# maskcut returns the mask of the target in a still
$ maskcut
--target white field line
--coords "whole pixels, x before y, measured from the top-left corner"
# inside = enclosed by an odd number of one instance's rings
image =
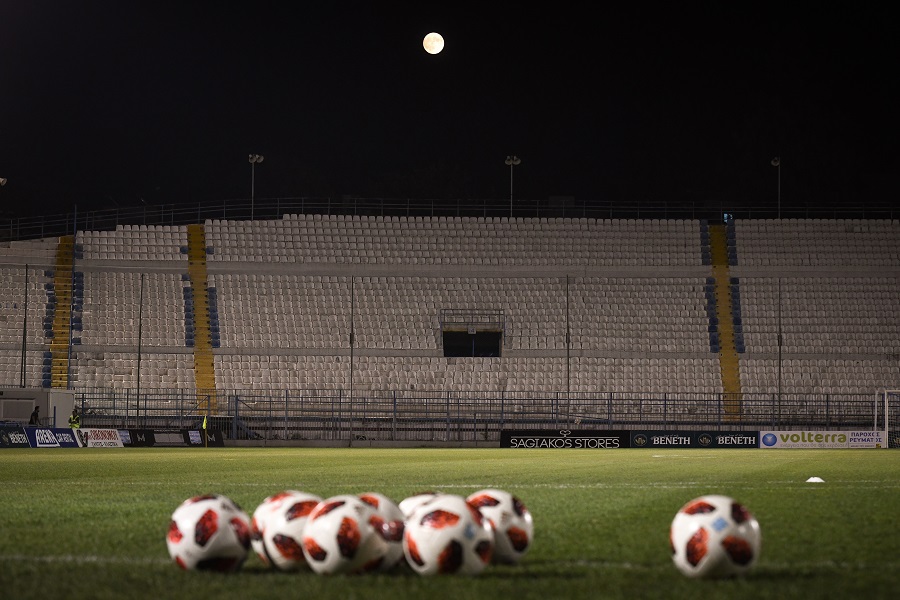
[[[813,489],[827,489],[829,484],[865,489],[900,489],[900,481],[889,483],[878,481],[859,481],[855,480],[839,481],[827,481],[822,484],[811,484],[803,480],[792,480],[790,481],[768,481],[754,482],[752,486],[745,482],[733,481],[661,483],[646,482],[636,483],[611,483],[571,484],[562,483],[532,484],[523,484],[517,483],[514,487],[507,484],[487,483],[453,484],[430,484],[426,483],[414,484],[405,483],[419,489],[486,489],[490,488],[503,489],[510,487],[517,489],[646,489],[687,489],[732,486],[739,487],[743,489],[769,489],[773,486],[784,487],[793,487]]]
[[[117,556],[85,556],[63,555],[36,556],[18,555],[0,555],[0,563],[10,562],[90,565],[125,565],[146,566],[169,565],[173,563],[170,558],[136,558]],[[757,565],[756,572],[767,571],[785,572],[810,571],[826,571],[863,572],[889,570],[895,571],[900,569],[900,562],[870,563],[839,561],[816,561],[812,562],[782,563],[763,562]],[[673,568],[669,563],[651,565],[634,563],[584,559],[575,560],[543,561],[534,565],[523,565],[525,571],[540,571],[545,568],[593,568],[628,571],[667,571]]]
[[[423,490],[452,489],[503,489],[511,487],[518,489],[649,489],[689,489],[716,486],[738,486],[745,489],[766,489],[773,486],[788,487],[799,487],[811,489],[826,489],[830,486],[848,486],[869,489],[900,489],[900,480],[893,482],[874,480],[837,480],[827,479],[822,483],[810,483],[804,478],[795,480],[778,480],[758,481],[750,485],[745,481],[727,481],[705,482],[688,481],[675,483],[671,482],[629,482],[607,483],[602,482],[581,484],[559,483],[516,483],[512,486],[509,482],[499,483],[467,483],[453,484],[429,482],[415,482],[405,481],[404,485]],[[269,482],[225,482],[208,481],[197,484],[209,489],[229,487],[248,488],[264,488],[268,490],[295,489],[301,490],[309,486],[301,483]],[[118,481],[108,484],[116,487],[135,486],[141,487],[171,485],[163,482],[133,481],[129,482]],[[6,481],[3,487],[33,487],[35,482],[25,481]],[[97,487],[97,482],[85,480],[76,480],[65,483],[70,486],[84,486]],[[344,487],[355,488],[361,485],[357,482],[345,482]]]
[[[821,561],[786,563],[760,562],[755,567],[755,572],[760,575],[762,571],[770,572],[825,571],[831,572],[836,571],[859,572],[894,570],[900,568],[900,562],[871,563],[842,561],[826,561]],[[670,570],[674,567],[669,563],[653,565],[596,560],[579,559],[542,562],[541,565],[548,565],[556,567],[581,568],[603,568],[624,570],[651,571]]]
[[[0,562],[35,562],[58,563],[87,564],[119,564],[144,566],[170,564],[174,561],[170,559],[164,558],[136,558],[120,556],[107,556],[85,555],[78,556],[70,555],[32,556],[22,555],[0,555]]]
[[[769,489],[776,487],[783,489],[791,489],[826,490],[830,487],[850,487],[862,490],[891,490],[900,489],[900,481],[890,482],[874,480],[837,480],[827,479],[821,483],[810,483],[804,478],[796,480],[777,480],[757,481],[750,484],[745,481],[720,481],[710,482],[688,481],[680,482],[554,483],[529,483],[489,482],[452,484],[432,482],[417,482],[405,481],[404,485],[421,491],[445,491],[449,493],[456,489],[465,496],[476,490],[487,489],[514,489],[577,490],[631,489],[690,490],[733,487],[744,489]],[[196,483],[205,491],[201,493],[213,493],[217,490],[225,488],[242,488],[263,489],[267,495],[274,490],[290,489],[303,490],[310,489],[307,484],[295,482],[227,482],[206,481]],[[119,481],[108,484],[119,488],[130,486],[142,487],[168,485],[167,483],[138,481],[126,482]],[[33,487],[34,483],[27,481],[6,481],[4,487]],[[70,486],[85,486],[98,487],[96,482],[85,480],[66,482]],[[362,490],[360,482],[345,482],[343,486],[351,490],[368,491],[372,490]]]

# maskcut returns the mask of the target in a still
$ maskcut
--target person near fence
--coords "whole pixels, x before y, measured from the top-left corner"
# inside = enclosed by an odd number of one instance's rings
[[[40,426],[40,421],[39,406],[36,406],[31,414],[29,422],[29,426]]]
[[[80,428],[80,416],[77,411],[77,408],[73,408],[72,414],[70,416],[68,420],[70,428],[77,429],[75,428]]]

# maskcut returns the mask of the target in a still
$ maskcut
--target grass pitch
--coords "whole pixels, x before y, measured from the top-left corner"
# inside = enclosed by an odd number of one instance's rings
[[[591,450],[234,448],[214,449],[98,449],[13,449],[0,451],[0,597],[21,600],[59,595],[68,599],[255,598],[375,599],[422,598],[531,598],[676,599],[894,598],[900,588],[900,459],[891,450]],[[381,492],[398,501],[426,489],[464,495],[486,487],[504,488],[520,497],[532,513],[536,531],[531,549],[518,566],[490,566],[478,576],[421,577],[405,567],[384,575],[320,576],[310,572],[281,573],[265,567],[252,551],[241,572],[229,575],[181,571],[170,561],[164,541],[170,515],[183,499],[203,492],[230,495],[249,515],[266,496],[283,489],[300,489],[326,497],[342,493]],[[727,494],[744,503],[758,519],[763,536],[761,560],[745,578],[720,581],[690,580],[676,571],[669,554],[668,527],[677,510],[688,500],[707,493]],[[825,483],[806,483],[814,475]]]

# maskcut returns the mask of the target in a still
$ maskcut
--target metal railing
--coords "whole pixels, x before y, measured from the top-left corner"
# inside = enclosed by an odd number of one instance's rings
[[[439,321],[442,331],[459,330],[472,332],[476,330],[483,331],[503,331],[505,327],[505,315],[502,309],[489,310],[479,309],[440,309]]]
[[[688,430],[711,428],[721,430],[798,429],[884,429],[884,410],[879,397],[866,394],[744,394],[738,399],[725,394],[635,394],[612,392],[592,393],[458,392],[373,391],[351,397],[344,390],[309,389],[301,390],[216,392],[218,412],[207,413],[210,395],[191,391],[106,392],[99,390],[76,392],[76,402],[82,413],[82,427],[173,429],[198,428],[206,416],[210,427],[221,430],[226,439],[257,441],[351,441],[498,443],[503,429],[542,429],[546,428]]]
[[[613,219],[636,218],[669,219],[706,219],[717,222],[734,218],[848,218],[891,219],[900,214],[896,208],[889,205],[865,207],[855,205],[823,207],[819,206],[775,208],[701,204],[690,202],[647,201],[624,205],[600,200],[557,197],[538,199],[517,199],[513,207],[505,199],[355,198],[325,198],[294,198],[236,199],[137,206],[81,211],[74,208],[71,212],[49,215],[0,217],[0,242],[55,237],[82,231],[114,230],[118,225],[142,225],[165,226],[203,223],[208,219],[231,220],[263,220],[280,219],[286,214],[312,214],[402,216],[548,217]]]

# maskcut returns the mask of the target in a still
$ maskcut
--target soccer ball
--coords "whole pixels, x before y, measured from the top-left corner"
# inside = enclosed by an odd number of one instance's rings
[[[224,572],[234,572],[240,569],[247,557],[250,547],[250,524],[248,515],[235,503],[225,495],[211,494],[188,498],[172,514],[166,538],[167,547],[170,555],[177,565],[186,570],[206,570]]]
[[[380,493],[374,492],[369,492],[358,495],[363,501],[373,506],[377,517],[381,519],[379,534],[388,542],[388,549],[377,569],[381,571],[386,571],[391,569],[402,561],[404,557],[402,539],[405,517],[398,505],[390,498]],[[377,520],[372,520],[373,525],[378,525]]]
[[[517,564],[529,549],[533,535],[533,517],[521,499],[506,491],[497,489],[484,489],[469,495],[467,501],[477,507],[485,518],[490,521],[494,529],[495,543],[491,561],[496,564]]]
[[[381,533],[382,518],[378,516],[374,507],[357,496],[346,494],[328,498],[317,504],[309,515],[303,531],[302,544],[303,553],[312,570],[319,574],[356,574],[377,569],[390,548]]]
[[[453,494],[440,494],[418,506],[406,521],[403,539],[404,554],[410,567],[421,575],[452,574],[478,575],[490,562],[494,545],[494,532],[490,521],[484,517],[478,509],[461,496]]]
[[[266,553],[263,539],[263,535],[267,528],[269,522],[273,517],[292,497],[304,493],[294,490],[285,490],[269,496],[264,499],[257,507],[254,511],[251,517],[251,546],[253,550],[262,561],[267,565],[271,564],[269,558]]]
[[[670,543],[674,565],[686,576],[694,578],[720,578],[742,575],[748,572],[758,560],[761,547],[761,536],[759,524],[745,506],[730,497],[722,495],[706,495],[691,500],[678,511],[670,526]]]
[[[313,494],[293,490],[282,493],[279,505],[265,517],[265,521],[261,525],[261,538],[260,543],[263,551],[264,561],[280,570],[291,571],[305,567],[306,563],[302,548],[302,534],[309,515],[322,498]]]
[[[268,521],[277,509],[281,507],[286,499],[295,492],[291,490],[285,490],[267,497],[256,507],[251,517],[251,548],[264,563],[269,564],[269,560],[265,552],[262,536],[267,526]]]
[[[438,492],[424,491],[403,499],[398,505],[405,518],[409,518],[412,513],[419,505],[432,499],[439,494]]]

